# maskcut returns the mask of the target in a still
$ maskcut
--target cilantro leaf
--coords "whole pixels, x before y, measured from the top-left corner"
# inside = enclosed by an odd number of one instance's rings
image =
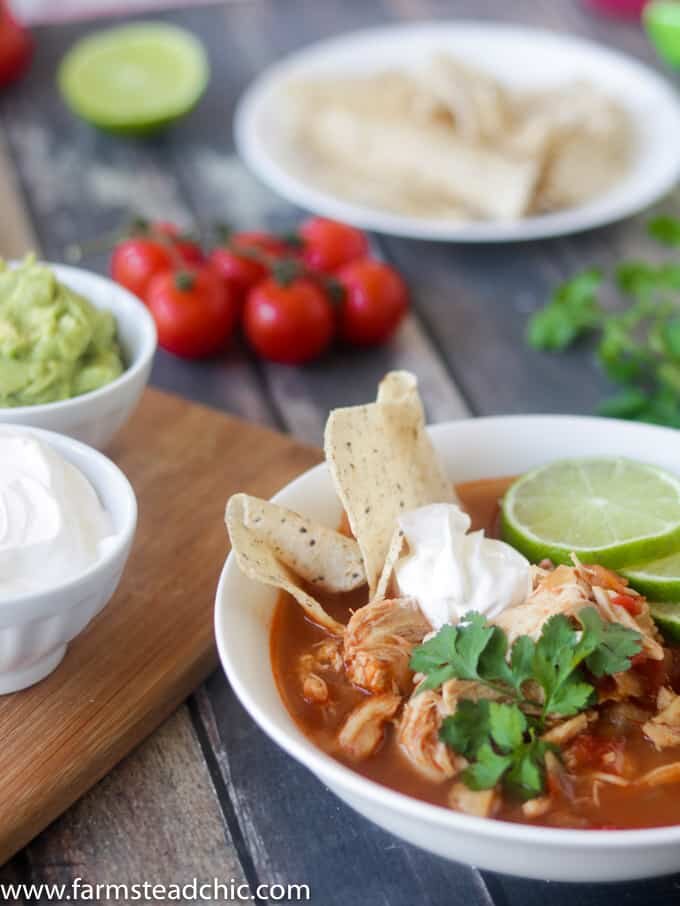
[[[661,215],[651,220],[648,225],[648,231],[651,237],[669,246],[676,246],[680,245],[680,220],[668,215]]]
[[[580,680],[577,675],[572,674],[555,687],[546,703],[545,714],[551,713],[565,716],[574,716],[596,702],[596,693],[594,688],[590,683]]]
[[[475,758],[479,750],[482,746],[490,743],[491,730],[490,721],[490,702],[486,700],[474,701],[467,699],[462,699],[457,705],[455,713],[445,718],[440,729],[440,739],[455,751],[471,760]]]
[[[480,675],[488,681],[496,681],[503,682],[513,685],[513,672],[507,661],[507,651],[508,647],[507,638],[503,630],[498,627],[492,627],[492,633],[480,657],[478,668]]]
[[[473,790],[483,790],[493,788],[513,763],[512,755],[500,755],[487,743],[480,747],[476,756],[476,760],[463,771],[461,778],[468,787]]]
[[[644,412],[649,400],[649,394],[637,387],[630,387],[602,402],[598,407],[597,411],[600,415],[611,418],[634,419]]]
[[[449,679],[456,677],[455,669],[450,659],[455,656],[455,650],[457,635],[457,628],[449,625],[444,625],[435,636],[426,642],[414,648],[410,660],[410,667],[414,672],[426,674],[426,679],[419,688],[423,691],[427,689],[436,689]]]
[[[435,689],[451,678],[474,680],[482,679],[478,671],[480,658],[495,631],[480,613],[471,611],[465,615],[457,626],[445,626],[431,639],[413,650],[410,662],[411,670],[427,674],[427,679],[419,686],[420,690]]]
[[[553,615],[544,625],[541,636],[536,646],[533,664],[534,678],[543,689],[544,695],[543,714],[558,713],[569,715],[576,713],[576,699],[572,701],[568,687],[575,665],[574,654],[578,639],[577,634],[564,614]]]
[[[592,646],[592,651],[584,658],[586,666],[595,676],[600,677],[626,671],[631,667],[631,658],[641,651],[642,643],[640,634],[618,623],[610,623],[603,620],[595,607],[587,607],[580,611],[579,618],[584,630],[583,637],[589,637],[595,640],[596,644]]]
[[[512,682],[513,686],[518,693],[521,693],[522,684],[532,676],[533,672],[533,666],[535,655],[535,642],[528,636],[520,636],[515,641],[512,647],[510,662],[512,673]]]
[[[540,795],[544,792],[546,775],[545,766],[545,755],[552,747],[544,741],[539,739],[533,739],[514,754],[512,764],[504,779],[505,784],[510,790],[523,799],[529,799]]]
[[[550,302],[542,309],[534,313],[529,322],[527,332],[527,341],[534,349],[561,350],[566,348],[585,331],[598,325],[601,319],[601,310],[596,296],[603,278],[600,271],[592,269],[578,275],[558,288],[554,293]]]
[[[464,615],[459,626],[456,645],[458,676],[462,679],[479,679],[478,666],[481,655],[494,633],[494,627],[488,624],[484,616],[477,612],[471,611]]]
[[[527,720],[520,708],[516,705],[490,701],[489,706],[489,724],[490,734],[494,742],[502,752],[512,751],[522,744],[527,727]]]

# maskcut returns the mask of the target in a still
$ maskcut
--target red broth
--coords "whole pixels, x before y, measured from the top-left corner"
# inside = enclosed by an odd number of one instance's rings
[[[325,632],[306,619],[302,610],[290,596],[282,594],[277,605],[271,632],[271,663],[280,694],[289,713],[307,736],[323,750],[367,778],[424,801],[448,807],[447,796],[451,782],[433,783],[419,776],[398,749],[393,729],[389,728],[383,745],[375,755],[363,762],[355,763],[343,757],[336,743],[337,732],[350,711],[366,694],[341,677],[327,676],[332,707],[308,703],[303,697],[300,679],[295,668],[299,658],[325,637]],[[677,824],[680,818],[680,782],[643,790],[637,786],[620,787],[605,783],[599,785],[597,801],[592,797],[592,780],[580,782],[576,771],[569,797],[558,795],[549,813],[530,821],[523,815],[519,802],[505,801],[496,817],[506,820],[562,827],[585,828],[639,828]],[[654,768],[680,760],[680,748],[657,752],[641,733],[640,722],[626,724],[621,731],[615,708],[608,716],[606,711],[593,727],[590,737],[581,748],[586,768],[594,750],[601,751],[610,748],[626,759],[636,777]],[[470,515],[475,529],[483,528],[491,535],[498,535],[498,502],[511,480],[506,478],[477,481],[458,485],[457,490],[463,505]],[[650,678],[649,699],[638,701],[643,721],[645,710],[650,716],[654,711],[653,698],[655,689],[662,681],[680,691],[680,649],[668,649],[666,660]],[[366,591],[361,589],[350,595],[321,597],[323,605],[340,622],[346,623],[352,611],[365,603]]]

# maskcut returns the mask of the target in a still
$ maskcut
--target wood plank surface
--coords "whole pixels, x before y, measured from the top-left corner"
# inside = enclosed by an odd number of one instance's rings
[[[7,867],[7,876],[43,879],[61,862],[66,876],[76,873],[81,852],[85,877],[142,872],[145,853],[154,874],[160,850],[148,841],[149,827],[172,828],[178,834],[200,827],[202,808],[208,825],[204,840],[219,840],[214,811],[204,807],[216,786],[226,837],[224,863],[233,867],[235,855],[248,882],[303,882],[311,884],[313,904],[332,906],[358,901],[399,906],[531,906],[550,901],[551,906],[660,906],[680,901],[678,879],[602,887],[544,884],[498,877],[429,856],[380,831],[339,802],[302,767],[283,754],[254,726],[217,670],[168,732],[179,748],[150,741],[127,763]],[[650,61],[652,55],[638,25],[592,16],[578,0],[332,0],[255,0],[251,3],[171,13],[162,18],[192,28],[206,44],[213,68],[212,84],[201,106],[165,137],[140,143],[99,135],[71,117],[58,99],[53,81],[55,65],[69,44],[92,26],[76,24],[38,30],[39,51],[32,73],[0,101],[0,116],[40,243],[48,257],[59,260],[68,244],[117,227],[131,209],[203,227],[216,218],[239,227],[290,228],[302,214],[249,177],[234,154],[230,121],[237,97],[251,78],[283,54],[314,40],[369,25],[393,21],[462,17],[522,22],[586,35]],[[559,359],[527,352],[522,341],[527,314],[542,302],[553,285],[577,269],[625,254],[646,255],[642,216],[616,226],[567,239],[502,247],[439,245],[373,237],[377,248],[407,274],[413,294],[413,315],[394,343],[370,356],[337,349],[324,363],[297,370],[257,364],[238,341],[226,358],[216,362],[184,363],[160,353],[152,377],[156,384],[317,443],[329,407],[371,399],[378,378],[388,367],[411,367],[421,375],[429,418],[439,420],[475,413],[527,411],[591,411],[606,387],[587,345]],[[220,863],[219,849],[207,845],[208,857],[190,856],[186,842],[177,847],[178,873],[207,872]],[[201,795],[161,795],[163,771],[178,779],[194,760]],[[105,255],[87,259],[86,266],[105,270]],[[662,210],[679,211],[677,193],[663,203]],[[111,825],[118,826],[127,843],[119,845]],[[153,813],[142,823],[139,801]],[[198,759],[197,740],[207,765]],[[101,847],[95,854],[90,837]]]

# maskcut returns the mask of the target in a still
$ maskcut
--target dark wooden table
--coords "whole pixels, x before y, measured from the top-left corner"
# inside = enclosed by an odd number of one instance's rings
[[[535,906],[591,906],[617,903],[634,906],[680,902],[680,877],[618,886],[549,885],[497,876],[434,858],[377,829],[344,806],[305,769],[283,754],[250,720],[218,670],[161,729],[0,872],[0,880],[109,882],[247,880],[253,891],[258,883],[305,883],[311,886],[311,902],[320,906]],[[250,177],[233,153],[230,119],[237,97],[252,77],[283,54],[323,37],[389,21],[462,17],[520,22],[586,35],[652,62],[650,47],[635,24],[595,18],[574,0],[246,0],[164,15],[196,32],[208,47],[214,72],[206,98],[192,115],[163,138],[141,143],[103,136],[72,118],[60,103],[54,87],[54,69],[67,47],[93,24],[45,27],[37,30],[38,53],[31,74],[0,100],[0,120],[6,152],[13,162],[25,208],[1,212],[0,231],[32,231],[46,258],[59,261],[67,244],[117,228],[129,211],[175,219],[191,227],[220,219],[239,227],[291,228],[301,214]],[[318,443],[329,407],[371,399],[380,376],[391,367],[407,367],[419,373],[430,418],[435,421],[475,414],[526,412],[590,412],[605,387],[588,347],[558,358],[528,352],[522,341],[527,314],[542,303],[553,284],[577,268],[649,252],[641,217],[570,239],[500,246],[454,246],[375,237],[376,248],[406,274],[413,291],[414,313],[392,345],[371,355],[342,352],[303,370],[263,365],[238,346],[222,361],[189,365],[160,352],[153,373],[154,384]],[[104,256],[88,259],[87,266],[104,271],[107,263]],[[680,214],[677,194],[659,208]]]

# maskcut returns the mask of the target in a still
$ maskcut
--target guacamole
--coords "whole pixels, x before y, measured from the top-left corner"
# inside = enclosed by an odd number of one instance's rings
[[[27,406],[68,399],[98,388],[110,382],[120,375],[124,368],[116,335],[116,325],[112,313],[99,309],[61,283],[49,268],[28,257],[17,267],[11,270],[0,258],[0,407]]]

